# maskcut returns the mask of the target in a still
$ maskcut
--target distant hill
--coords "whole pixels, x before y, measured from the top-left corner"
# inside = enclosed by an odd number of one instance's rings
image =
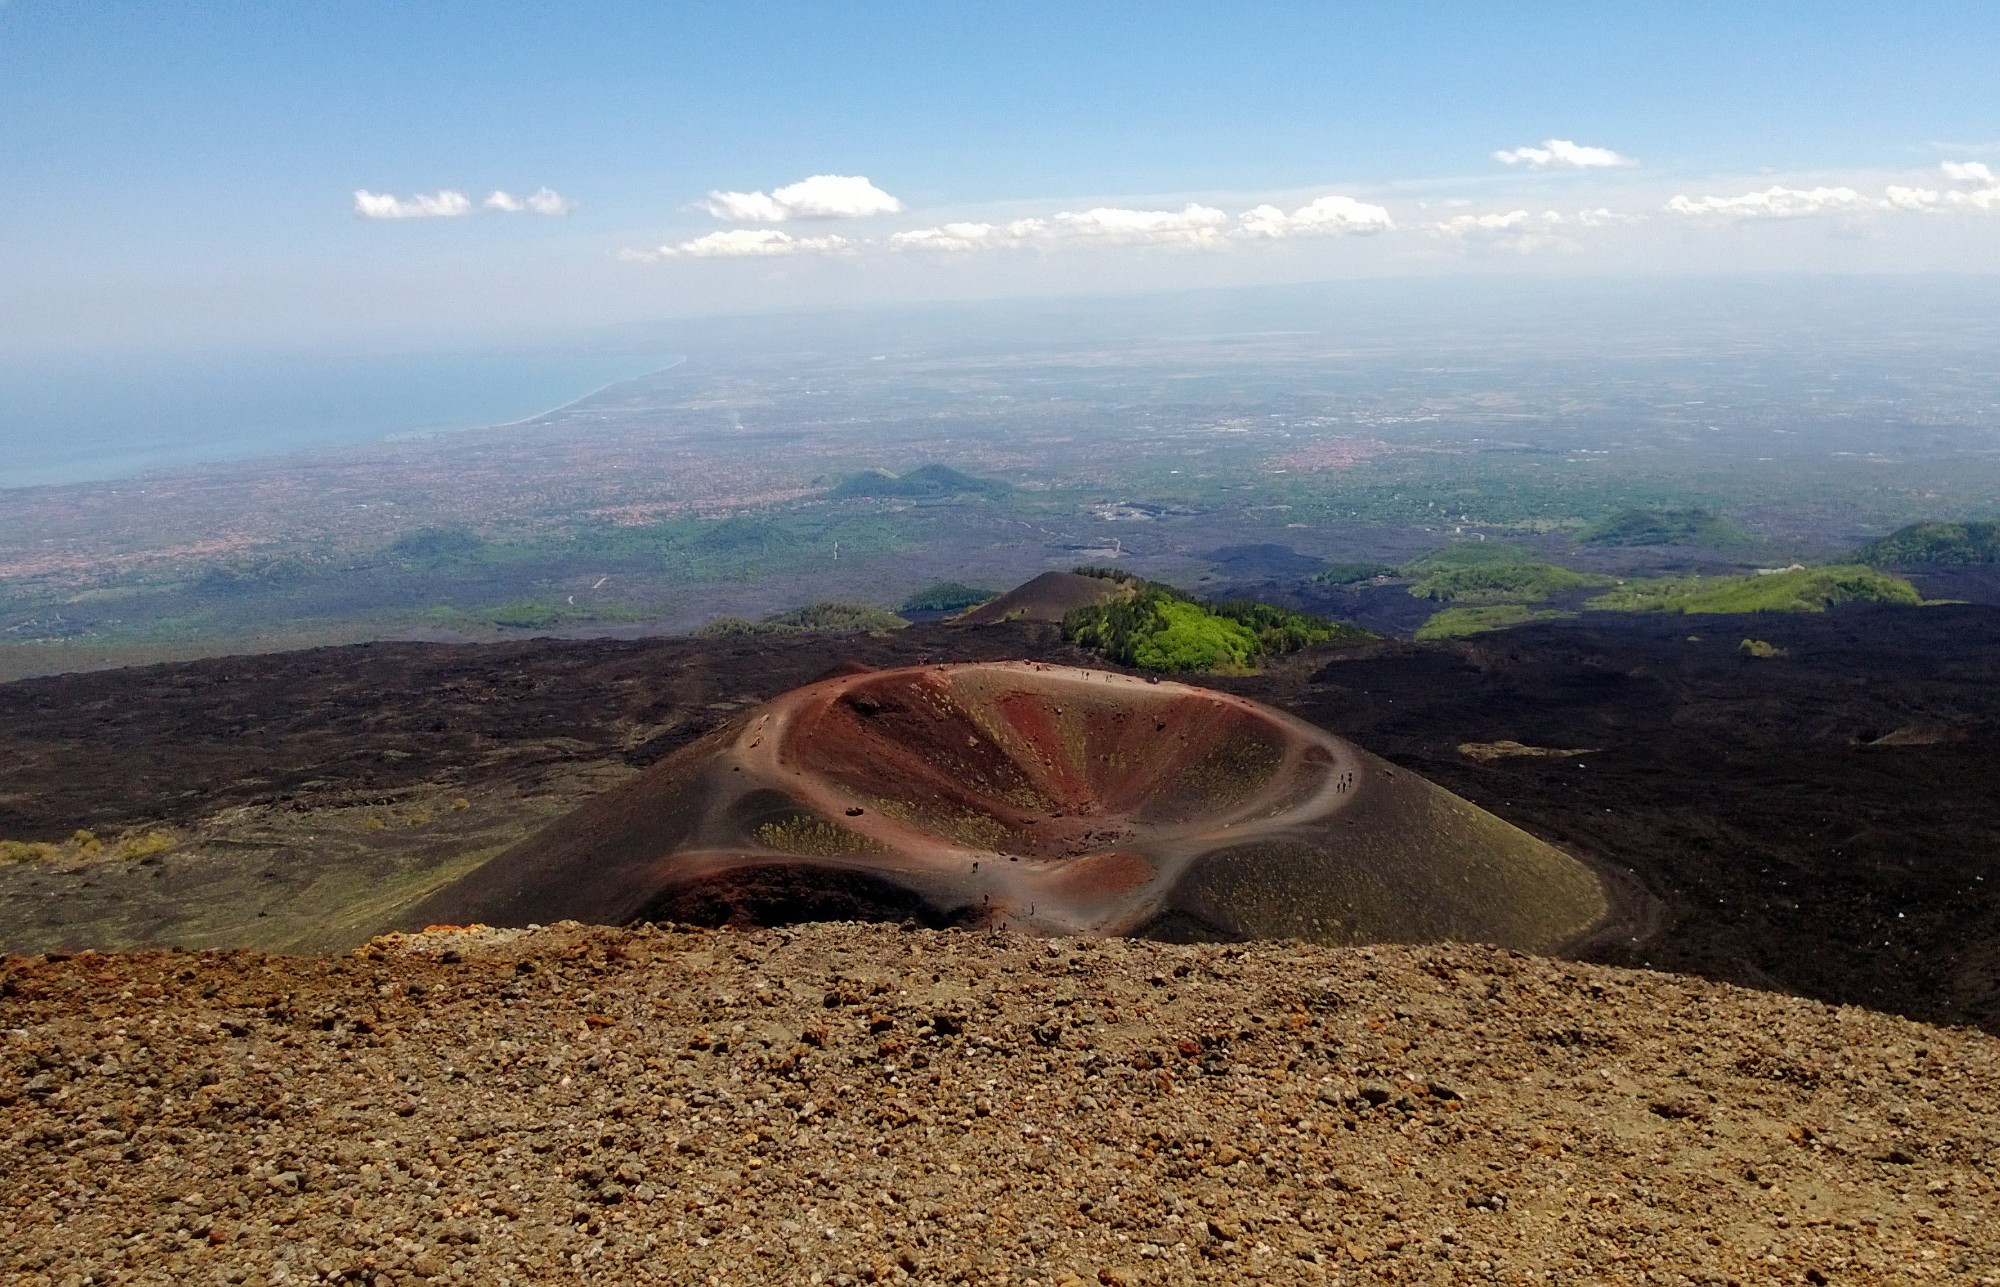
[[[1975,564],[2000,562],[2000,522],[1921,522],[1906,526],[1863,547],[1858,556],[1861,562],[1876,566],[1909,566],[1927,564]]]
[[[1194,600],[1173,587],[1104,569],[1079,569],[1080,574],[1121,587],[1121,595],[1075,609],[1062,619],[1063,636],[1120,664],[1160,672],[1253,673],[1259,659],[1338,639],[1360,640],[1373,637],[1356,628],[1266,603],[1242,599],[1211,603]]]
[[[1576,538],[1583,543],[1613,546],[1680,545],[1718,547],[1748,543],[1752,540],[1749,534],[1729,520],[1709,510],[1697,508],[1660,510],[1640,508],[1628,508],[1617,512],[1584,529]]]
[[[848,476],[832,489],[832,495],[841,498],[860,497],[916,499],[937,499],[960,495],[1001,496],[1011,491],[1010,485],[1000,481],[980,478],[941,464],[922,465],[900,476],[881,469],[867,470]]]
[[[429,526],[401,536],[389,545],[387,552],[392,558],[414,561],[474,558],[484,551],[487,542],[469,529],[461,526]]]
[[[955,619],[958,624],[977,625],[1017,620],[1059,622],[1076,609],[1130,596],[1135,590],[1119,581],[1067,571],[1050,571],[1037,577]]]

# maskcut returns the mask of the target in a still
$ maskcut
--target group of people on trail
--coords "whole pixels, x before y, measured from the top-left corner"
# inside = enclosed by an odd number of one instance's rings
[[[1335,785],[1336,792],[1344,794],[1351,790],[1355,784],[1356,776],[1352,770],[1344,770],[1336,780]]]

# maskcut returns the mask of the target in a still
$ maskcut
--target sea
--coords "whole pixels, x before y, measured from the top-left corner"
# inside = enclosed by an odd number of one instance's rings
[[[615,345],[584,348],[503,348],[391,354],[275,354],[0,362],[0,489],[109,480],[160,470],[513,422],[554,410],[609,385],[671,367],[676,355]]]

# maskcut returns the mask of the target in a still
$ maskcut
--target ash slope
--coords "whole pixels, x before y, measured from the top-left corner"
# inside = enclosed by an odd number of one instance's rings
[[[1102,671],[1029,662],[923,666],[832,677],[781,696],[545,829],[413,909],[403,923],[527,925],[567,918],[608,925],[655,919],[762,925],[820,918],[848,907],[886,920],[914,914],[933,924],[1005,924],[1044,933],[1133,933],[1177,939],[1298,938],[1321,942],[1464,940],[1549,950],[1601,924],[1612,910],[1603,885],[1586,865],[1485,812],[1306,723],[1230,693]]]
[[[142,953],[0,963],[0,1276],[23,1283],[332,1280],[578,1282],[958,1281],[1021,1282],[1629,1281],[1992,1281],[1999,1273],[2000,1039],[1690,980],[1462,947],[1342,949],[1168,944],[825,925],[754,933],[570,928],[425,937],[338,959]]]
[[[1008,592],[955,618],[954,625],[989,625],[1012,621],[1059,622],[1071,611],[1129,596],[1131,589],[1122,582],[1065,571],[1050,571],[1037,576]]]

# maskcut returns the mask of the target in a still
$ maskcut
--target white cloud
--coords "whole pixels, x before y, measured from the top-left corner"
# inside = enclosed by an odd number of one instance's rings
[[[1935,190],[1891,185],[1886,189],[1882,205],[1886,208],[1912,212],[1928,212],[1942,209],[1943,194]]]
[[[1545,211],[1538,216],[1521,209],[1503,213],[1473,214],[1460,215],[1431,225],[1432,234],[1472,247],[1493,248],[1525,253],[1556,247],[1576,248],[1575,243],[1565,238],[1561,231],[1570,221],[1557,211]],[[1580,215],[1574,222],[1584,223]]]
[[[955,252],[964,252],[995,245],[1007,240],[1004,229],[997,225],[977,222],[953,222],[937,227],[898,232],[889,238],[890,246],[902,249],[918,249]]]
[[[576,208],[576,203],[547,187],[542,187],[523,198],[517,198],[503,190],[496,190],[488,196],[483,204],[490,210],[506,213],[531,213],[543,215],[566,215]]]
[[[801,238],[773,229],[735,229],[715,232],[686,241],[648,251],[627,250],[621,253],[621,258],[642,262],[681,257],[698,258],[721,257],[762,257],[839,251],[851,245],[846,239],[836,236]]]
[[[1034,246],[1047,247],[1077,243],[1206,246],[1218,243],[1231,220],[1225,212],[1193,202],[1179,211],[1154,211],[1102,206],[1079,212],[1060,212],[1050,219],[1024,218],[1002,224],[959,222],[895,233],[887,241],[894,248],[957,252]]]
[[[1710,196],[1697,199],[1678,194],[1667,203],[1667,210],[1684,217],[1735,220],[1802,218],[1826,213],[1856,210],[1868,204],[1854,189],[1843,187],[1819,187],[1806,190],[1774,187],[1731,197]]]
[[[353,210],[356,215],[370,219],[451,218],[464,216],[473,212],[473,204],[463,193],[452,190],[441,190],[434,194],[420,194],[406,199],[361,189],[354,192]]]
[[[767,193],[760,191],[750,192],[714,191],[695,206],[718,218],[738,222],[774,223],[797,219],[830,219],[855,218],[902,212],[905,204],[862,176],[816,175]]]
[[[1097,207],[1081,212],[1063,212],[1055,216],[1053,230],[1056,235],[1119,243],[1208,245],[1217,241],[1230,219],[1223,211],[1191,202],[1180,211],[1152,211],[1110,207]]]
[[[1602,207],[1578,212],[1572,220],[1580,227],[1598,227],[1613,226],[1638,222],[1638,217],[1624,214]]]
[[[1460,215],[1437,223],[1432,227],[1439,235],[1457,238],[1516,232],[1528,226],[1533,218],[1526,210],[1517,210],[1504,214]],[[1560,223],[1560,216],[1550,212],[1543,217]]]
[[[695,204],[695,208],[703,210],[720,219],[741,222],[784,222],[790,214],[770,196],[762,192],[733,192],[716,190],[711,192],[706,200]]]
[[[1882,205],[1886,208],[1909,212],[1930,213],[1953,209],[1989,210],[2000,209],[2000,177],[1996,177],[1988,166],[1979,162],[1944,162],[1941,167],[1947,181],[1958,184],[1977,184],[1982,186],[1968,189],[1962,187],[1941,191],[1932,189],[1892,186],[1886,189]]]
[[[1238,217],[1240,233],[1251,237],[1282,238],[1301,235],[1347,234],[1371,234],[1392,229],[1396,226],[1385,207],[1357,201],[1344,195],[1327,195],[1319,198],[1287,214],[1274,205],[1260,205]]]
[[[1492,157],[1506,165],[1525,165],[1534,169],[1579,169],[1624,167],[1636,165],[1636,161],[1607,148],[1580,145],[1569,140],[1551,138],[1538,147],[1531,146],[1493,152]]]

